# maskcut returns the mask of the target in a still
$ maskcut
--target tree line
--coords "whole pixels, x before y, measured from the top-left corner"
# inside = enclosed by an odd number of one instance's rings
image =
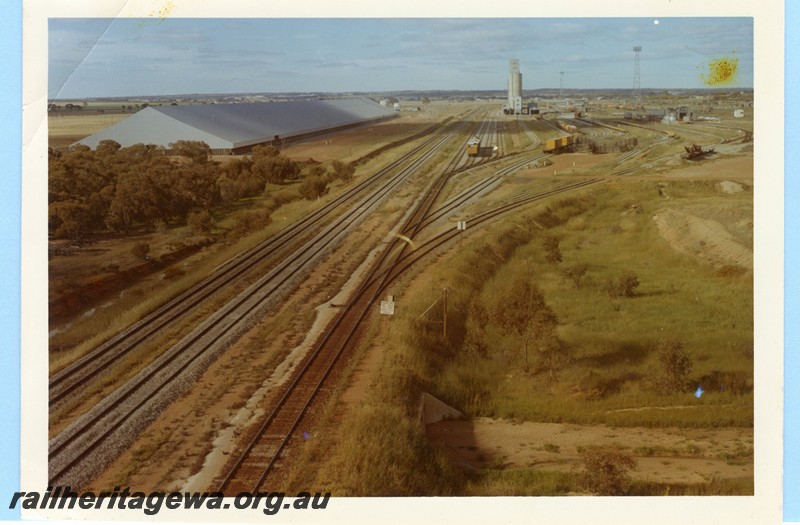
[[[157,146],[140,144],[124,147],[112,140],[104,140],[94,149],[79,144],[66,152],[49,151],[48,230],[54,237],[78,240],[89,234],[108,231],[126,233],[138,228],[154,228],[159,225],[180,226],[203,211],[204,215],[218,206],[264,194],[267,184],[286,184],[300,182],[300,194],[309,199],[318,198],[327,192],[329,182],[336,178],[347,181],[353,177],[353,165],[336,161],[328,170],[314,161],[298,162],[283,156],[277,148],[270,146],[255,146],[249,156],[235,158],[223,163],[212,160],[211,149],[206,143],[197,141],[179,141],[170,145],[172,155],[165,155],[165,151]]]

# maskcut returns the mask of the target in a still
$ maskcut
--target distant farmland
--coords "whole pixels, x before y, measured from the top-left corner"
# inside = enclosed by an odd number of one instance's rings
[[[121,114],[116,112],[115,114],[73,115],[52,115],[48,116],[48,127],[49,147],[58,149],[67,147],[73,143],[83,138],[115,124],[129,117],[130,113]]]

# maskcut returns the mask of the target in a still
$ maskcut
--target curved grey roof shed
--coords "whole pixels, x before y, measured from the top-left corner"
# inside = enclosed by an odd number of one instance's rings
[[[128,118],[77,143],[94,148],[103,140],[113,140],[125,147],[140,143],[157,145],[169,149],[169,145],[180,140],[203,141],[214,150],[235,151],[245,151],[254,145],[268,143],[276,139],[294,139],[380,120],[395,116],[396,112],[367,98],[260,103],[226,104],[147,107]]]

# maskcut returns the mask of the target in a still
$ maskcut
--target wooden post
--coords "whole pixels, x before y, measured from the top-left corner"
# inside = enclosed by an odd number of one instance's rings
[[[443,290],[443,319],[442,323],[443,327],[443,340],[446,340],[447,336],[447,290],[445,287]]]

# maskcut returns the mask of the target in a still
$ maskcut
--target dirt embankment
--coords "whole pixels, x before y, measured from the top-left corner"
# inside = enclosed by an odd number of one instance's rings
[[[60,296],[50,301],[48,307],[50,324],[65,321],[80,312],[118,293],[126,288],[136,280],[161,270],[193,254],[208,244],[207,242],[187,246],[172,252],[165,254],[159,258],[151,260],[124,270],[120,270],[90,282],[74,291]]]
[[[753,253],[751,249],[739,243],[731,233],[719,222],[711,219],[702,218],[682,210],[669,208],[657,212],[653,217],[661,236],[677,251],[697,258],[715,266],[730,265],[736,265],[753,270]]]

